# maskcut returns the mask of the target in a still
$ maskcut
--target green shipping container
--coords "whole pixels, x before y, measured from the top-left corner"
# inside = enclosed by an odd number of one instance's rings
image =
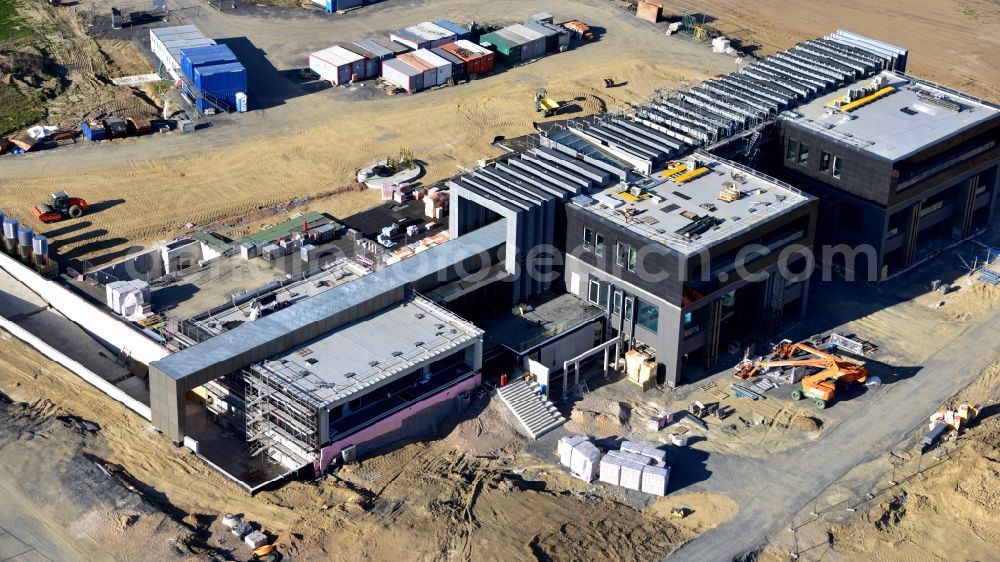
[[[489,44],[495,48],[501,60],[511,66],[515,65],[521,62],[521,45],[514,42],[494,32],[480,36],[480,44]]]

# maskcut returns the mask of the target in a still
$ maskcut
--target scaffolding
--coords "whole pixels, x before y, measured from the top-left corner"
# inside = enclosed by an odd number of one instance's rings
[[[296,465],[311,461],[319,446],[318,412],[321,406],[303,392],[296,389],[292,381],[303,375],[296,372],[293,364],[283,361],[266,361],[246,369],[243,373],[245,384],[245,397],[246,439],[250,447],[250,458],[268,458],[283,464],[287,460]]]

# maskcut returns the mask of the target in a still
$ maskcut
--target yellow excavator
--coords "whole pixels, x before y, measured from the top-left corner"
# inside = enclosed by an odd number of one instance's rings
[[[735,367],[734,377],[744,380],[778,367],[804,367],[813,372],[803,377],[791,394],[792,400],[799,400],[805,397],[813,400],[818,408],[823,409],[836,397],[836,383],[865,383],[869,374],[864,364],[821,351],[810,345],[803,343],[793,343],[789,340],[784,340],[776,345],[771,355],[766,359],[753,360],[746,358]]]
[[[554,99],[548,96],[545,88],[539,88],[536,90],[535,101],[535,107],[536,111],[542,113],[544,117],[549,117],[555,115],[560,110],[560,103]]]

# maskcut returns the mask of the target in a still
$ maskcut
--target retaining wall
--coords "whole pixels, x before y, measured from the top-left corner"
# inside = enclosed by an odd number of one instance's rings
[[[0,252],[0,266],[12,276],[25,285],[65,316],[91,334],[117,351],[126,350],[133,359],[145,365],[166,356],[170,353],[159,344],[124,323],[102,309],[88,302],[82,297],[53,281],[47,280],[5,253]]]
[[[150,407],[130,396],[86,367],[57,350],[21,327],[5,318],[0,317],[0,327],[9,332],[15,337],[32,347],[50,359],[58,363],[77,375],[82,379],[110,397],[134,411],[147,420],[151,420],[151,412]]]

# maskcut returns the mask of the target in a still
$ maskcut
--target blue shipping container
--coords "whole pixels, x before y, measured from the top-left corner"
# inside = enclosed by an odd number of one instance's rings
[[[338,11],[362,6],[364,4],[364,0],[325,0],[325,8],[328,13],[332,13]]]
[[[235,110],[236,106],[236,94],[240,92],[247,93],[247,77],[245,67],[239,63],[229,63],[218,65],[194,68],[194,84],[201,93],[230,111]],[[212,105],[199,100],[199,110],[203,111]]]
[[[104,140],[107,136],[107,132],[103,124],[96,122],[87,123],[87,122],[81,120],[80,125],[81,129],[84,136],[87,140],[96,141]]]
[[[238,60],[229,47],[223,44],[211,45],[182,49],[180,62],[182,70],[186,76],[193,79],[194,68],[221,64],[238,62]]]

